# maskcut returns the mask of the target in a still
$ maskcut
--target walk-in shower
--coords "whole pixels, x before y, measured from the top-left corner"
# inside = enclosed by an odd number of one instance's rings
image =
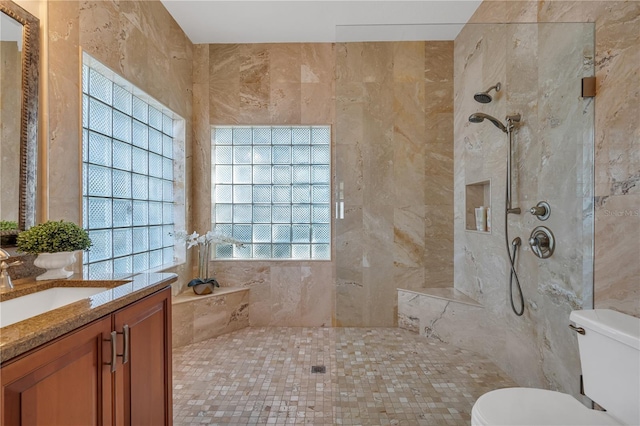
[[[506,323],[491,322],[491,335],[503,336],[502,326],[520,326],[529,333],[550,316],[559,328],[561,314],[553,309],[570,304],[554,299],[566,289],[581,302],[589,299],[590,226],[593,222],[588,205],[583,205],[582,190],[591,156],[585,141],[593,135],[590,115],[568,101],[580,93],[580,77],[586,72],[594,25],[520,23],[512,24],[468,24],[447,42],[416,34],[426,26],[336,26],[335,65],[335,143],[332,147],[332,201],[345,204],[332,220],[332,261],[335,277],[335,324],[343,326],[391,326],[401,322],[397,287],[423,295],[431,302],[426,310],[436,318],[441,312],[434,295],[445,298],[460,292],[487,308],[488,316],[509,317]],[[541,199],[554,206],[554,214],[545,224],[553,229],[559,246],[550,260],[537,259],[527,243],[538,219],[525,213]],[[513,315],[508,293],[509,276],[515,281],[510,264],[505,265],[505,239],[502,221],[508,207],[508,245],[526,304],[522,316]],[[507,114],[521,113],[523,125],[513,121],[511,183],[506,189]],[[354,36],[386,32],[397,29],[398,42],[353,42]],[[485,228],[479,231],[474,209],[484,207]],[[516,282],[512,284],[515,311],[523,311]],[[528,335],[516,337],[528,343],[536,340]],[[468,119],[475,112],[474,120],[487,125],[469,124]],[[377,67],[370,64],[394,64],[394,67]],[[505,192],[509,191],[509,206],[505,206]],[[579,245],[577,254],[569,241]]]
[[[524,302],[523,293],[515,267],[516,260],[518,249],[521,244],[521,240],[518,236],[512,241],[510,247],[508,231],[508,214],[521,214],[521,209],[512,205],[512,165],[513,131],[517,123],[521,123],[521,114],[515,114],[506,116],[506,124],[501,123],[499,120],[492,116],[484,113],[474,113],[469,116],[470,123],[481,123],[486,119],[508,135],[508,144],[505,199],[506,203],[505,212],[505,241],[510,264],[509,292],[511,308],[517,316],[521,316],[524,312]],[[513,285],[514,277],[520,303],[520,309],[516,308],[513,298]]]

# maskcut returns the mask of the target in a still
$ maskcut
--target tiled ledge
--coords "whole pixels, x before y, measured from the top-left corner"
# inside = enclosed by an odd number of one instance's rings
[[[191,289],[174,297],[172,301],[173,305],[184,303],[199,301],[207,298],[216,297],[239,292],[248,292],[250,288],[244,287],[221,287],[215,289],[213,293],[206,295],[196,295]]]
[[[430,337],[435,337],[441,340],[451,342],[448,335],[450,331],[449,326],[455,329],[467,327],[455,321],[449,323],[448,316],[453,315],[459,319],[469,317],[475,320],[486,317],[484,306],[454,288],[432,288],[419,291],[398,289],[398,327]],[[446,327],[446,331],[442,327]]]
[[[482,305],[473,299],[452,287],[445,288],[426,288],[419,291],[397,288],[398,292],[403,292],[445,300],[477,307],[482,307]]]
[[[486,356],[491,357],[496,340],[500,341],[500,333],[496,336],[495,330],[504,330],[504,326],[482,305],[460,292],[452,288],[443,288],[439,289],[430,289],[420,292],[398,289],[398,327],[418,333],[426,337],[435,339],[452,344],[460,348],[478,352]]]
[[[206,295],[195,295],[191,289],[174,297],[172,301],[172,347],[179,347],[198,342],[247,327],[249,323],[248,309],[249,305],[249,287],[221,287],[215,289],[213,294]]]

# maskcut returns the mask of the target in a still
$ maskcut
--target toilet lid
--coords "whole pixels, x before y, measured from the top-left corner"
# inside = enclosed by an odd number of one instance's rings
[[[491,391],[481,396],[474,405],[472,411],[472,426],[489,425],[494,426],[553,425],[578,425],[589,426],[622,425],[605,412],[589,409],[570,395],[558,392],[540,389],[528,388],[508,388]]]

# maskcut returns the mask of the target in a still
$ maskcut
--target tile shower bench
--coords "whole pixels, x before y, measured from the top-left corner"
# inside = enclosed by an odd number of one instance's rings
[[[247,327],[249,323],[249,287],[221,287],[215,289],[214,293],[209,295],[196,295],[190,290],[173,297],[172,303],[173,335],[172,347],[179,347],[211,338]]]
[[[483,345],[486,334],[491,332],[490,328],[483,330],[490,318],[484,306],[457,290],[452,288],[434,288],[417,291],[398,289],[398,327],[429,337],[467,349],[476,350]]]

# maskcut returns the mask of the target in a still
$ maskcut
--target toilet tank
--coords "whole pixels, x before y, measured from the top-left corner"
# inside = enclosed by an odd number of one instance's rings
[[[613,417],[627,425],[640,425],[640,319],[608,309],[572,311],[569,319],[585,330],[585,335],[578,334],[578,341],[585,394],[605,409]]]

